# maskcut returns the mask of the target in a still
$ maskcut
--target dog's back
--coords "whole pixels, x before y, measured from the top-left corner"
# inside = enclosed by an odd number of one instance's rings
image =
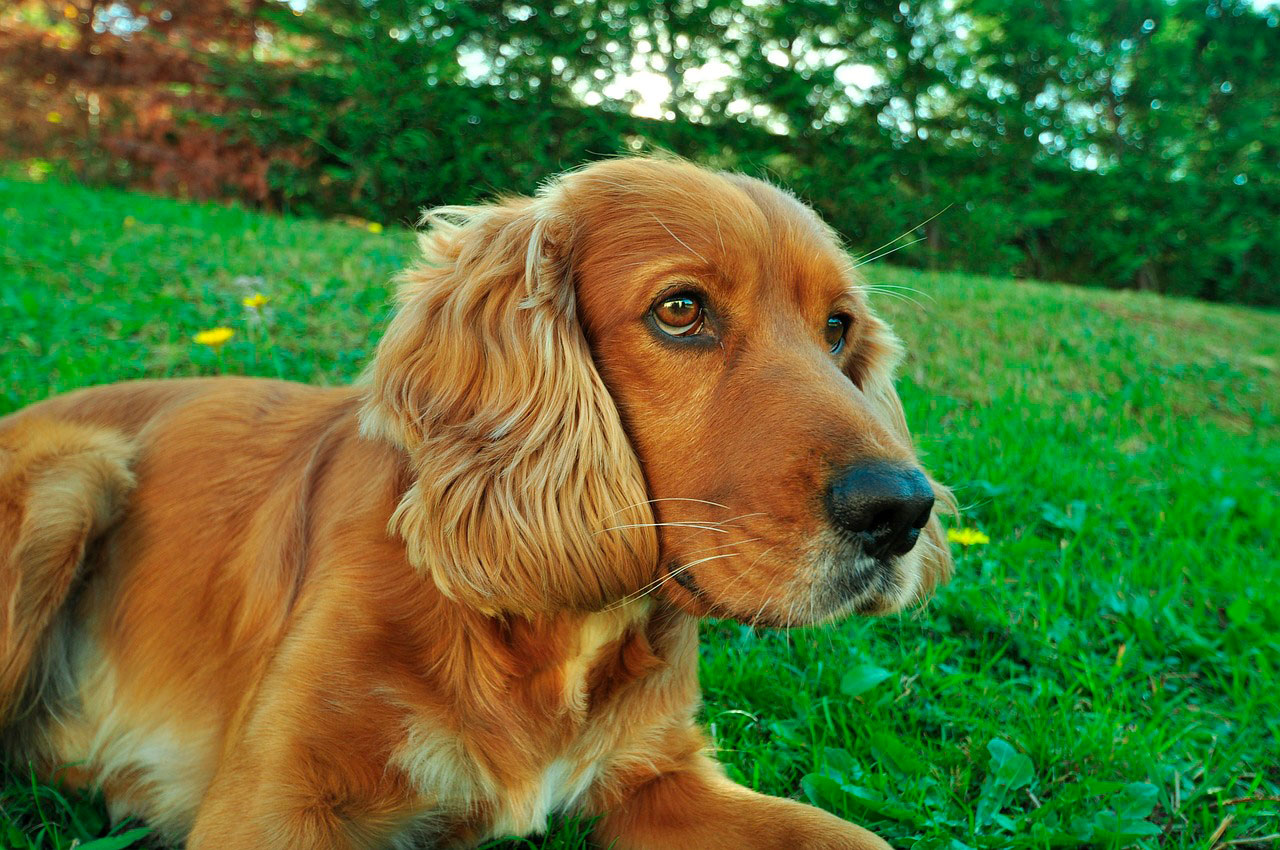
[[[355,440],[355,392],[260,380],[228,378],[124,383],[71,392],[0,419],[0,748],[20,763],[32,762],[43,775],[78,761],[63,775],[72,785],[99,784],[131,810],[147,810],[172,835],[182,834],[216,765],[221,742],[282,636],[305,572],[309,494],[336,444]],[[164,798],[144,803],[158,789]]]

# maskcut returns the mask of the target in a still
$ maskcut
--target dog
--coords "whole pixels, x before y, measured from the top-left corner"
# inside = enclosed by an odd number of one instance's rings
[[[777,628],[897,610],[927,596],[952,568],[938,513],[953,502],[920,468],[891,378],[901,345],[873,311],[835,234],[797,198],[767,183],[667,158],[615,158],[557,177],[532,196],[433,211],[425,221],[421,261],[399,276],[398,306],[363,381],[339,389],[234,377],[140,381],[85,388],[0,418],[0,726],[5,757],[73,787],[101,787],[113,818],[140,817],[164,840],[197,848],[467,847],[495,836],[537,833],[557,811],[595,818],[592,839],[609,848],[887,848],[878,836],[816,808],[754,792],[725,778],[698,726],[697,621],[706,615]]]

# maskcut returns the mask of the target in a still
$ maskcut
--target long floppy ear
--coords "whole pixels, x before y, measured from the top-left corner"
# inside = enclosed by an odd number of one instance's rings
[[[914,453],[915,449],[902,404],[894,385],[895,370],[903,355],[903,347],[891,328],[867,309],[863,320],[863,335],[858,357],[852,368],[854,381],[859,385],[878,417],[902,443]],[[953,565],[949,543],[939,517],[940,512],[956,516],[958,511],[954,496],[948,488],[927,476],[936,498],[934,510],[916,545],[922,556],[920,598],[927,598],[937,585],[947,583],[952,573]]]
[[[427,215],[428,230],[419,239],[424,259],[400,276],[399,310],[378,348],[372,368],[372,385],[360,415],[364,435],[393,442],[407,451],[415,479],[391,519],[391,531],[405,539],[409,559],[449,596],[484,611],[535,614],[567,609],[593,610],[642,586],[657,570],[657,542],[642,473],[612,400],[595,367],[575,313],[572,260],[573,221],[562,209],[554,184],[533,199],[521,198],[485,206],[441,208]]]

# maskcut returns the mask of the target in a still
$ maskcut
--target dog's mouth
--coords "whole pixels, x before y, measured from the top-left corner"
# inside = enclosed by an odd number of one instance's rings
[[[683,568],[676,560],[667,565],[665,584],[669,586],[667,596],[681,608],[698,616],[722,618],[764,627],[779,628],[812,625],[852,614],[871,616],[886,614],[902,608],[913,596],[920,583],[915,553],[872,556],[845,535],[823,535],[806,559],[809,565],[789,580],[770,581],[762,593],[743,592],[738,575],[714,569],[703,574],[699,567]]]
[[[796,623],[789,623],[773,611],[767,604],[752,612],[736,610],[727,602],[718,598],[716,594],[704,587],[690,569],[682,569],[674,563],[668,567],[669,580],[680,587],[682,592],[668,593],[668,597],[687,612],[700,617],[710,617],[733,620],[751,625],[769,628],[783,628]]]
[[[700,585],[690,569],[682,569],[676,564],[671,564],[668,569],[668,573],[673,581],[681,587],[696,605],[694,613],[704,616],[718,617],[722,618],[740,620],[745,618],[726,607]]]
[[[814,593],[818,600],[817,607],[828,612],[825,620],[851,613],[870,616],[885,614],[902,608],[915,594],[920,585],[919,554],[910,547],[899,553],[872,552],[858,540],[845,535],[832,536],[826,539],[814,558],[815,583]]]
[[[686,570],[681,570],[674,564],[669,568],[669,572],[677,583],[691,594],[697,598],[703,598],[705,594],[698,585],[694,577]]]
[[[876,558],[861,556],[856,559],[851,567],[838,568],[829,582],[825,595],[829,601],[827,606],[833,610],[848,608],[860,614],[873,614],[881,612],[886,598],[897,594],[895,558]]]

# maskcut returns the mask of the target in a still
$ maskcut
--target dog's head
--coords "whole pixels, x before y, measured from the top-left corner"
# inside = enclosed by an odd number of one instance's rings
[[[951,497],[920,470],[892,380],[900,345],[873,312],[831,230],[792,196],[760,181],[663,159],[622,159],[599,163],[550,182],[536,198],[434,211],[421,241],[426,259],[403,275],[398,312],[378,350],[363,415],[364,433],[392,440],[409,454],[416,478],[392,520],[412,559],[446,593],[484,610],[526,613],[599,608],[638,592],[658,592],[688,611],[774,625],[803,624],[850,611],[881,614],[923,596],[950,572],[949,550],[934,511]]]

